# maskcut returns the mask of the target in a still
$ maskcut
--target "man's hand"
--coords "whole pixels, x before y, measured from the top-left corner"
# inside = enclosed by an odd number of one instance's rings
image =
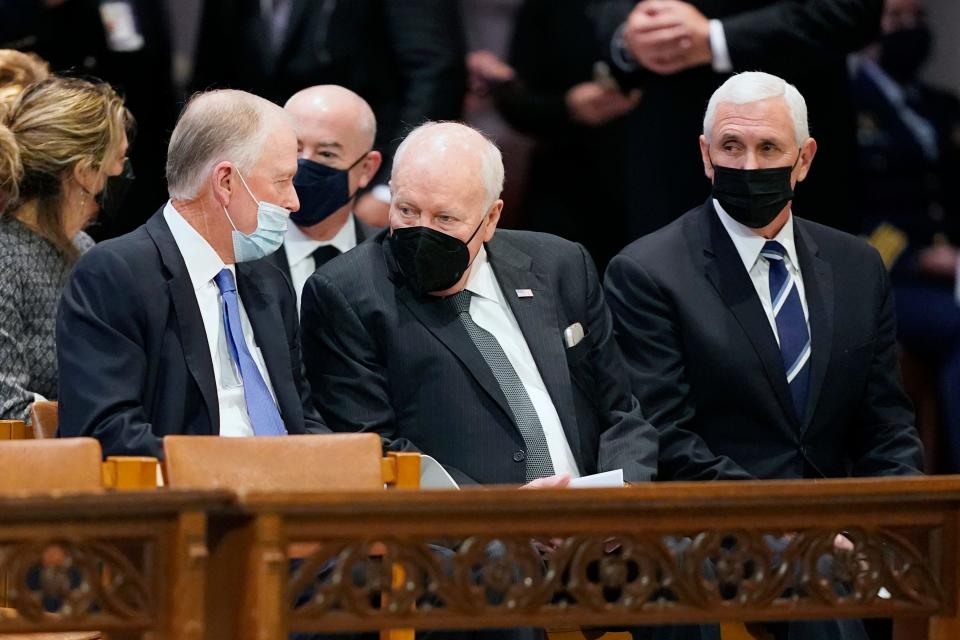
[[[595,82],[586,82],[575,85],[566,92],[565,100],[569,114],[576,121],[589,126],[599,126],[625,114],[634,108],[641,98],[641,92],[635,89],[627,96],[618,91],[606,88]]]
[[[515,76],[515,70],[490,51],[484,50],[469,52],[466,59],[466,65],[468,72],[468,86],[471,93],[481,96],[487,95],[491,86],[512,81]]]
[[[920,252],[918,259],[920,270],[925,274],[937,278],[952,280],[956,277],[958,262],[960,255],[957,248],[945,241],[937,242]]]
[[[568,486],[571,480],[571,475],[565,472],[560,474],[534,480],[520,487],[522,489],[543,489],[564,488]]]
[[[564,488],[569,485],[571,478],[570,474],[565,472],[551,476],[537,479],[530,482],[520,487],[520,489],[543,489]],[[532,545],[543,555],[548,555],[553,553],[563,542],[563,538],[536,538],[531,540]]]
[[[648,69],[662,75],[672,74],[690,68],[710,63],[712,59],[709,34],[709,21],[696,7],[681,0],[644,0],[637,4],[628,17],[624,31],[625,44],[639,63]]]

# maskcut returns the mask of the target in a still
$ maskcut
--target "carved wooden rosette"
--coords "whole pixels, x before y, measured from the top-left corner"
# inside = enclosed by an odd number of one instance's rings
[[[291,629],[315,628],[322,619],[388,622],[401,626],[415,608],[419,620],[497,614],[507,627],[526,616],[630,613],[675,614],[676,619],[730,619],[749,611],[764,611],[764,619],[775,619],[776,611],[823,616],[826,609],[837,617],[855,616],[857,606],[882,603],[890,612],[928,614],[941,608],[944,598],[939,578],[913,542],[891,530],[850,527],[842,532],[853,545],[849,551],[834,544],[839,530],[760,531],[743,529],[662,534],[573,535],[536,542],[527,536],[472,536],[454,542],[411,537],[358,540],[311,540],[319,547],[290,574],[287,591]],[[404,580],[392,579],[398,566]]]
[[[154,553],[152,540],[123,540],[65,539],[0,541],[0,575],[6,575],[6,599],[7,609],[0,611],[0,628],[4,620],[13,621],[72,624],[85,628],[131,627],[150,624],[156,615],[149,578],[143,568],[151,563],[146,561],[147,554]]]

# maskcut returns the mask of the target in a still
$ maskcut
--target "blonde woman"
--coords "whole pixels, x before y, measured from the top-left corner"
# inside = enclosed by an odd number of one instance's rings
[[[57,399],[57,371],[54,332],[56,308],[67,275],[79,255],[94,243],[83,230],[98,212],[96,197],[105,187],[108,177],[121,174],[127,150],[127,128],[133,120],[120,98],[109,85],[74,79],[52,78],[27,87],[0,117],[0,202],[7,203],[0,217],[0,419],[23,419],[27,414],[31,403],[40,398]]]

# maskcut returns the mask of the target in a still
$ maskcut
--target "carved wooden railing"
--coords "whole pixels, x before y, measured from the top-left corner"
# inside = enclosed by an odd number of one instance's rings
[[[910,621],[930,620],[930,639],[959,639],[958,586],[960,539],[960,477],[922,479],[640,485],[618,490],[544,490],[488,489],[441,492],[400,491],[371,493],[243,495],[168,491],[0,499],[0,569],[10,575],[10,611],[0,612],[0,634],[32,631],[101,630],[112,640],[286,639],[288,631],[338,631],[408,627],[428,629],[530,626],[560,627],[891,616]],[[841,531],[854,543],[852,551],[834,546]]]
[[[408,627],[430,629],[531,626],[559,627],[868,617],[931,618],[930,639],[960,638],[958,615],[958,546],[960,542],[960,478],[659,484],[614,490],[545,490],[487,489],[441,492],[240,496],[238,517],[230,522],[230,534],[212,545],[210,585],[220,604],[244,602],[238,615],[211,636],[282,640],[288,631],[338,631]],[[315,544],[309,556],[296,561],[287,550]],[[218,567],[239,566],[244,570],[221,580]],[[841,532],[853,543],[852,551],[835,545]],[[403,568],[404,582],[393,581],[398,566]]]
[[[207,514],[225,507],[232,499],[228,492],[187,492],[151,491],[139,493],[63,494],[23,497],[0,496],[0,573],[7,574],[6,607],[0,610],[0,635],[24,632],[101,631],[111,640],[142,638],[153,640],[201,640],[205,637],[204,606],[207,552]]]

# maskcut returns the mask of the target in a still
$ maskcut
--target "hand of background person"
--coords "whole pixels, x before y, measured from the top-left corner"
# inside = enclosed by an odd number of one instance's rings
[[[648,69],[662,75],[672,74],[690,68],[710,63],[712,59],[709,35],[709,20],[694,6],[681,0],[643,0],[634,7],[627,19],[624,32],[624,42],[638,62]]]
[[[568,112],[575,121],[591,126],[596,126],[604,124],[631,111],[638,103],[641,97],[641,91],[636,89],[625,95],[618,91],[604,87],[598,83],[590,81],[578,84],[569,89],[565,96],[565,100]]]
[[[469,74],[468,85],[470,92],[479,95],[486,95],[492,85],[509,82],[515,78],[515,70],[493,53],[486,50],[478,50],[468,53],[466,60],[466,66]]]
[[[568,486],[571,480],[570,473],[562,473],[551,476],[536,479],[520,487],[522,489],[543,489],[564,488]]]
[[[389,204],[377,199],[372,193],[368,192],[363,194],[358,198],[354,208],[354,214],[364,222],[372,226],[380,228],[388,226],[389,222]]]
[[[936,242],[931,246],[921,251],[918,258],[920,270],[927,275],[948,280],[952,280],[956,277],[958,261],[960,257],[960,252],[956,247],[943,240],[943,242]]]

